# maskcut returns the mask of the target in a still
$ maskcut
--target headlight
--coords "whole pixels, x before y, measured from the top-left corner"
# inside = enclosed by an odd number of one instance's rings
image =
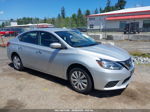
[[[110,61],[111,60],[99,59],[101,60],[97,60],[98,64],[105,69],[116,70],[120,70],[124,67],[122,65],[116,62]]]

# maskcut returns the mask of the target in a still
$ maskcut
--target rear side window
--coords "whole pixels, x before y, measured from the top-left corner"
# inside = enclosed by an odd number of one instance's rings
[[[35,32],[29,32],[24,34],[19,37],[19,40],[26,43],[36,44],[37,46],[38,42],[38,32],[33,31]]]
[[[40,32],[40,38],[41,36],[40,42],[42,46],[44,46],[49,47],[51,43],[59,43],[59,40],[53,35],[47,32]]]

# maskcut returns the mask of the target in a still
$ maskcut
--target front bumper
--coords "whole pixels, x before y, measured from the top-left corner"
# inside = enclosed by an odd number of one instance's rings
[[[94,81],[94,85],[95,89],[100,90],[115,90],[122,89],[126,88],[131,81],[134,73],[134,66],[129,70],[128,70],[125,68],[124,68],[121,70],[108,70],[101,68],[98,66],[97,70],[96,67],[92,72],[93,79]]]

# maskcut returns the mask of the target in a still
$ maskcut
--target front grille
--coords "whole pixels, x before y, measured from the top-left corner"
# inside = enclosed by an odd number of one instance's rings
[[[120,64],[124,66],[127,70],[130,70],[132,68],[133,64],[133,62],[131,58],[125,61],[119,62]]]

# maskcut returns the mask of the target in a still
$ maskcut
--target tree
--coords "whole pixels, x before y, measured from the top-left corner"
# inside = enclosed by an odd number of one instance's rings
[[[43,21],[45,23],[47,23],[47,18],[45,17]]]
[[[15,19],[10,19],[10,22],[13,22],[14,20]]]
[[[60,14],[58,14],[56,21],[56,25],[55,23],[56,27],[62,27],[62,23],[61,25],[62,21],[62,18]]]
[[[32,20],[34,25],[35,24],[36,24],[40,23],[40,19],[38,18],[33,18]]]
[[[63,6],[61,9],[61,16],[64,20],[66,16],[65,9]]]
[[[85,15],[86,16],[87,16],[91,14],[90,10],[86,10]]]
[[[33,24],[45,22],[43,23],[50,23],[57,27],[65,27],[69,28],[72,27],[74,28],[79,27],[85,27],[87,23],[87,21],[86,16],[87,16],[91,14],[90,10],[86,10],[85,13],[86,14],[83,14],[81,9],[78,9],[77,13],[72,14],[72,16],[68,17],[67,16],[66,18],[65,9],[66,8],[62,7],[60,12],[56,18],[46,18],[42,19],[36,18],[27,17],[19,18],[16,20],[14,21],[17,21],[19,25],[26,24],[28,24],[33,23]],[[97,8],[96,11],[97,12],[98,12]],[[5,21],[5,25],[7,25],[6,23]]]
[[[3,21],[1,27],[5,27],[5,23]]]
[[[118,0],[118,2],[113,6],[111,6],[111,0],[107,0],[106,5],[106,7],[104,9],[100,8],[100,13],[112,11],[117,10],[124,9],[126,4],[126,0]]]
[[[77,15],[76,14],[72,14],[71,21],[71,27],[76,28],[77,26]]]
[[[64,20],[63,28],[64,27],[68,28],[72,26],[71,25],[70,17],[66,17]]]
[[[98,14],[99,13],[97,7],[94,12],[94,14]]]
[[[51,23],[51,24],[55,25],[56,23],[55,22],[55,18],[52,18]]]
[[[77,25],[78,27],[82,27],[85,26],[86,22],[86,18],[85,17],[82,13],[81,9],[79,7],[77,15]]]
[[[105,6],[104,12],[107,12],[112,11],[111,8],[111,1],[109,0],[107,0],[106,7]]]
[[[100,13],[103,13],[104,11],[101,7],[100,9]]]
[[[61,19],[61,15],[59,13],[57,17],[59,19]]]
[[[78,27],[81,26],[81,21],[83,14],[82,16],[82,12],[80,8],[78,9],[77,18],[77,25]]]
[[[125,1],[127,0],[118,0],[118,1],[115,6],[115,9],[118,10],[124,9],[127,2]]]

